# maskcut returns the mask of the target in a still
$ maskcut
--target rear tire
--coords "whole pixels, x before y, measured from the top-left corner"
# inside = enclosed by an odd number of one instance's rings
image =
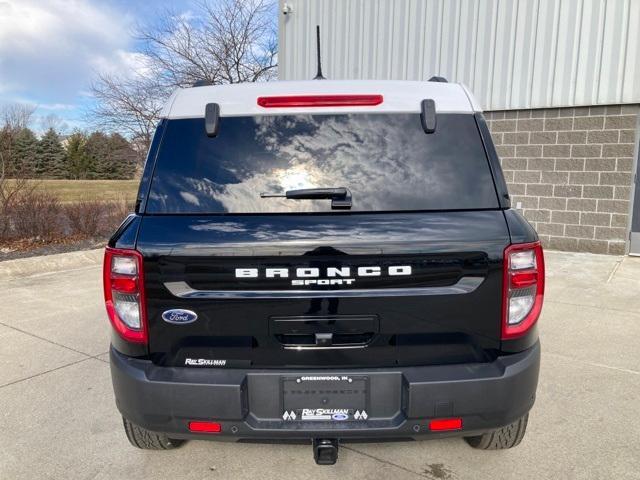
[[[477,449],[492,450],[508,449],[516,446],[520,443],[525,433],[528,420],[528,413],[511,424],[499,429],[478,436],[468,437],[464,438],[470,446]]]
[[[185,440],[170,439],[167,435],[149,431],[131,422],[123,417],[123,422],[126,435],[130,443],[135,447],[148,450],[167,450],[176,448],[183,444]]]

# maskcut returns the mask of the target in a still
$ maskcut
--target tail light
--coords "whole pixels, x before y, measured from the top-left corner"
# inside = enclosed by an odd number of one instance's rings
[[[118,334],[125,340],[136,343],[147,343],[147,330],[144,291],[143,264],[141,254],[134,250],[130,250],[107,248],[105,252],[103,272],[103,280],[105,303],[110,322]]]
[[[283,108],[306,107],[335,107],[358,106],[375,106],[383,103],[383,95],[374,94],[372,95],[305,95],[283,96],[258,97],[257,104],[264,108]]]
[[[504,252],[503,316],[502,331],[502,339],[506,340],[522,336],[534,326],[541,312],[543,302],[545,278],[543,250],[539,242],[533,243],[515,244],[506,248]]]

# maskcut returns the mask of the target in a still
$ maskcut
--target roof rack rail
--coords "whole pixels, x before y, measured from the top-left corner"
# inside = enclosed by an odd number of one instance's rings
[[[192,87],[195,87],[210,86],[214,84],[211,81],[207,80],[198,80],[192,84]]]
[[[430,82],[435,82],[448,83],[447,79],[443,77],[439,76],[433,76],[427,80]]]

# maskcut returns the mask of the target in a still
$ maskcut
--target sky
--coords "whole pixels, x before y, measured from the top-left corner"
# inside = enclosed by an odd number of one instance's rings
[[[167,7],[179,13],[190,11],[191,0],[0,0],[0,104],[16,102],[26,103],[37,106],[33,127],[37,132],[42,118],[52,113],[63,119],[68,130],[86,127],[84,111],[93,101],[88,88],[97,72],[134,73],[140,64],[140,57],[135,51],[136,43],[132,35],[133,28],[138,23],[153,22],[154,16]]]

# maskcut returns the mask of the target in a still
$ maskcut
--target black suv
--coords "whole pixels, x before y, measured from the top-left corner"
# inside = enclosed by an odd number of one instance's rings
[[[339,441],[464,437],[471,446],[484,449],[510,448],[521,442],[537,389],[540,349],[536,327],[544,292],[544,259],[535,231],[511,205],[499,161],[479,107],[464,86],[440,82],[312,81],[200,87],[178,91],[169,101],[152,143],[140,185],[135,214],[129,216],[109,241],[104,264],[105,300],[113,331],[110,359],[115,395],[129,441],[138,448],[171,449],[186,439],[296,440],[312,442],[317,463],[335,463]]]

